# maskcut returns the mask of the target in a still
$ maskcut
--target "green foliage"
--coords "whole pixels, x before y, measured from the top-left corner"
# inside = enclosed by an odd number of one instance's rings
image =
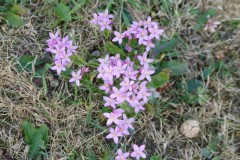
[[[160,70],[165,69],[165,68],[169,69],[172,73],[173,76],[179,76],[185,74],[188,70],[188,63],[174,60],[167,62],[161,62],[163,63],[159,65],[161,66],[157,69]]]
[[[24,55],[22,56],[16,60],[17,62],[18,63],[14,66],[16,67],[18,72],[26,71],[26,72],[30,73],[34,73],[34,76],[37,77],[41,76],[42,74],[42,69],[41,65],[42,65],[44,61],[39,59],[38,57],[29,55]]]
[[[205,12],[201,14],[200,15],[197,20],[197,24],[195,28],[196,30],[200,30],[204,27],[208,20],[208,16],[212,17],[213,16],[216,14],[216,10],[214,9],[210,9]]]
[[[179,38],[180,37],[173,36],[175,37],[173,37],[169,40],[168,40],[164,38],[156,43],[155,42],[155,46],[152,50],[152,54],[155,56],[153,57],[156,57],[160,55],[160,53],[166,52],[173,51],[177,45],[181,42]]]
[[[218,160],[220,159],[219,155],[220,156],[222,152],[226,147],[226,145],[224,143],[224,135],[220,135],[211,142],[204,148],[201,149],[202,155],[204,157],[210,159]]]
[[[36,128],[32,125],[33,124],[27,121],[24,121],[21,127],[24,133],[25,137],[25,141],[29,146],[30,144],[29,153],[29,158],[32,159],[33,159],[39,155],[42,150],[47,148],[47,143],[49,142],[49,138],[48,134],[49,128],[44,124],[43,124],[38,128]]]
[[[164,72],[158,72],[160,73],[153,75],[155,76],[150,77],[152,78],[152,81],[148,83],[148,87],[153,88],[157,88],[162,86],[169,82],[169,78],[170,78],[168,73]]]
[[[44,89],[44,95],[46,96],[48,90],[47,87],[46,78],[46,74],[47,70],[51,68],[53,66],[50,64],[45,64],[43,69],[42,78],[43,85]]]
[[[75,54],[70,57],[73,62],[73,64],[74,64],[80,67],[85,66],[87,66],[88,63],[79,55],[77,54]]]
[[[151,157],[150,160],[159,160],[161,158],[159,156],[155,155]]]
[[[194,78],[190,80],[189,80],[187,84],[187,92],[194,93],[192,92],[196,92],[199,87],[202,87],[202,82],[195,78]]]
[[[55,12],[56,14],[59,18],[59,19],[64,21],[65,22],[70,22],[72,20],[72,16],[70,12],[70,8],[66,5],[63,3],[58,4],[55,8]]]
[[[109,42],[106,42],[105,46],[104,46],[108,53],[109,52],[111,54],[115,55],[119,53],[121,57],[122,58],[126,58],[126,55],[122,49],[114,45],[112,42],[108,41]]]
[[[24,22],[22,18],[21,19],[21,15],[25,14],[26,13],[26,9],[24,9],[21,5],[15,4],[14,5],[12,1],[6,1],[5,4],[7,4],[0,7],[0,12],[4,13],[3,14],[3,17],[4,19],[10,26],[15,27],[19,27],[25,24],[24,23]]]

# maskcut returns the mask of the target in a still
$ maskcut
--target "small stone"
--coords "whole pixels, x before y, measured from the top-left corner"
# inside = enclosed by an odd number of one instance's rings
[[[180,130],[183,135],[188,138],[193,138],[197,136],[200,131],[199,121],[195,120],[188,120],[186,121],[181,125]]]

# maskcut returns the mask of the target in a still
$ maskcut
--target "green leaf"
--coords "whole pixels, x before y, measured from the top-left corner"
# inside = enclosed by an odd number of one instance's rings
[[[127,27],[130,26],[130,18],[131,20],[129,13],[128,14],[126,10],[123,10],[122,14],[124,22]]]
[[[197,91],[199,87],[203,86],[202,85],[202,82],[196,79],[196,78],[192,78],[194,79],[189,80],[187,86],[187,91],[192,93]]]
[[[24,22],[21,17],[11,12],[7,12],[5,16],[4,15],[4,19],[5,19],[7,23],[13,27],[19,27],[24,25]]]
[[[217,156],[212,159],[213,160],[220,160],[220,158],[221,157]]]
[[[19,72],[23,70],[24,69],[28,71],[32,71],[32,62],[34,61],[34,57],[29,55],[24,55],[21,57],[20,58],[18,61],[18,65],[17,63],[16,68],[17,68]]]
[[[134,108],[129,106],[125,101],[124,103],[120,104],[119,107],[124,110],[126,115],[130,117],[135,115]]]
[[[151,157],[150,160],[159,160],[161,158],[159,156],[155,155]]]
[[[53,64],[45,64],[43,69],[42,78],[43,85],[44,89],[44,95],[46,96],[48,89],[47,90],[46,76],[46,71],[53,66],[51,65]]]
[[[177,60],[173,60],[169,62],[163,62],[160,68],[161,69],[167,68],[167,69],[171,70],[173,76],[177,76],[185,74],[188,70],[188,63],[184,62],[176,61]]]
[[[31,138],[33,138],[32,143],[30,146],[29,151],[29,157],[30,159],[34,159],[39,153],[41,149],[41,146],[43,146],[44,142],[43,143],[42,135],[38,133],[38,134],[33,137]]]
[[[178,37],[172,37],[170,40],[164,39],[161,40],[156,43],[155,42],[155,46],[152,50],[152,53],[154,56],[155,57],[159,55],[161,53],[166,52],[173,51],[178,44],[179,44],[180,40]]]
[[[68,22],[72,20],[72,18],[69,7],[62,3],[58,4],[55,8],[55,12],[58,17],[62,20],[66,22]]]
[[[217,143],[210,143],[206,146],[214,152],[218,152],[219,148],[218,150],[218,146]]]
[[[169,80],[169,74],[164,72],[161,72],[151,77],[152,79],[152,81],[148,83],[148,87],[153,88],[157,88],[162,86],[168,82]]]
[[[197,20],[197,24],[195,28],[197,30],[203,29],[202,28],[204,27],[208,20],[208,16],[212,17],[213,16],[216,14],[216,10],[214,9],[210,9],[200,15],[198,19]]]
[[[21,127],[24,132],[25,138],[25,140],[27,144],[31,144],[32,140],[32,138],[36,135],[37,131],[30,122],[26,121],[24,121]]]
[[[206,158],[210,158],[211,156],[211,151],[210,151],[206,148],[202,148],[201,151],[202,155]]]
[[[26,13],[26,10],[20,5],[14,4],[16,5],[13,5],[10,9],[10,11],[18,15],[21,15]]]
[[[39,132],[42,136],[43,141],[47,143],[49,142],[49,138],[48,134],[49,128],[44,124],[42,124],[38,129],[38,134]]]
[[[126,55],[122,49],[114,45],[112,42],[108,41],[109,42],[106,42],[105,46],[104,46],[108,53],[109,52],[111,54],[115,55],[119,53],[121,57],[122,58],[126,58]]]
[[[208,76],[209,76],[215,71],[216,67],[215,68],[215,63],[214,62],[212,63],[206,68],[204,68],[203,72],[203,76],[205,80]]]
[[[80,66],[85,66],[89,64],[80,56],[81,55],[75,54],[70,57],[74,64],[79,66],[82,67]]]

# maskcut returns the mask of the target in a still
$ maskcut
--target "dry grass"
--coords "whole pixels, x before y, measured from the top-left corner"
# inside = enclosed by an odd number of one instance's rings
[[[170,22],[169,26],[164,26],[167,38],[179,32],[189,48],[178,48],[182,54],[178,57],[190,63],[190,70],[186,76],[175,79],[172,76],[173,87],[161,95],[161,100],[155,108],[155,113],[150,112],[142,113],[136,123],[136,134],[128,139],[127,144],[140,143],[145,143],[148,155],[158,154],[163,159],[189,160],[194,159],[202,159],[200,150],[220,134],[225,136],[224,142],[227,146],[221,155],[221,159],[235,160],[240,159],[240,82],[240,50],[239,46],[240,33],[239,26],[230,31],[231,27],[226,24],[222,24],[218,32],[223,38],[219,39],[212,38],[206,33],[195,33],[190,26],[194,26],[195,17],[188,12],[188,5],[198,8],[209,8],[213,6],[220,9],[216,19],[223,22],[239,19],[240,7],[237,1],[229,1],[225,0],[213,1],[198,0],[187,3],[182,2],[183,6],[175,4],[173,8],[181,12],[180,16],[167,15],[158,8],[153,11],[145,6],[145,10],[129,10],[135,13],[134,18],[138,19],[152,14],[158,22],[163,16],[168,16]],[[101,99],[89,100],[84,92],[79,93],[80,102],[73,104],[67,103],[68,98],[72,98],[73,94],[64,81],[54,78],[59,84],[57,88],[51,88],[47,97],[44,96],[42,86],[37,83],[35,78],[26,72],[18,73],[15,67],[15,58],[25,54],[44,56],[45,41],[48,33],[53,27],[55,15],[51,14],[51,8],[49,3],[38,1],[25,6],[31,10],[25,15],[26,26],[16,29],[12,29],[4,23],[0,28],[0,96],[0,148],[17,160],[23,160],[27,159],[28,146],[24,142],[23,134],[20,127],[25,119],[31,120],[37,127],[43,123],[47,124],[50,129],[50,142],[48,152],[48,159],[66,159],[71,153],[76,152],[83,159],[92,159],[88,157],[93,152],[100,160],[106,152],[111,153],[113,147],[105,138],[104,123],[101,118]],[[226,76],[213,75],[206,80],[203,85],[208,95],[203,105],[195,104],[189,104],[182,102],[174,103],[179,96],[176,82],[181,81],[186,81],[202,73],[201,67],[209,65],[207,59],[224,60],[226,69],[230,73]],[[85,8],[81,8],[77,13],[83,17],[78,20],[71,22],[63,32],[71,34],[79,47],[79,53],[86,55],[86,51],[93,51],[100,47],[104,41],[103,36],[90,26],[88,22],[91,18],[92,12],[107,3],[100,1],[91,1]],[[182,122],[188,119],[196,119],[200,122],[201,132],[196,138],[190,139],[186,138],[178,131]],[[206,55],[206,61],[201,61],[198,56],[203,53]],[[88,123],[90,114],[92,119],[98,122],[94,125]],[[54,75],[48,74],[48,83],[52,79]],[[120,28],[121,22],[117,21],[116,28]],[[148,0],[146,4],[154,4]]]

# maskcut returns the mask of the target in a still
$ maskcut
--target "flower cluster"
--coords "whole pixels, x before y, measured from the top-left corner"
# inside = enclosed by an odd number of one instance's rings
[[[66,36],[63,38],[62,39],[57,31],[55,34],[51,33],[49,33],[50,39],[47,40],[48,49],[47,47],[46,51],[53,53],[51,54],[54,54],[54,66],[50,68],[53,70],[56,70],[58,75],[60,75],[62,71],[66,71],[66,67],[71,61],[70,56],[72,56],[74,52],[75,54],[78,47],[73,45],[73,41],[71,40],[69,40],[68,36]],[[72,74],[72,78],[68,81],[71,82],[76,82],[77,87],[78,86],[80,85],[80,81],[84,75],[84,73],[88,72],[89,68],[87,67],[82,67],[76,72],[73,71],[71,74]]]
[[[100,31],[104,31],[105,29],[110,30],[111,30],[111,27],[113,15],[109,14],[108,15],[108,11],[107,9],[103,12],[105,13],[97,13],[99,14],[95,13],[93,15],[93,19],[91,20],[91,24],[98,25],[99,25],[100,29]]]
[[[48,47],[46,50],[51,53],[54,54],[54,66],[50,69],[55,70],[56,70],[58,75],[60,75],[62,71],[66,71],[66,67],[71,61],[70,56],[74,53],[76,52],[77,46],[74,46],[72,40],[69,40],[67,35],[63,38],[62,39],[57,31],[55,34],[51,33],[49,33],[50,39],[47,40],[47,43]]]
[[[98,74],[97,78],[101,78],[104,82],[104,86],[100,86],[100,89],[105,91],[106,94],[109,94],[109,96],[104,96],[103,98],[105,102],[104,106],[112,108],[112,113],[104,113],[104,115],[107,119],[107,126],[115,125],[115,128],[111,127],[109,128],[110,133],[105,137],[108,139],[113,139],[116,144],[120,143],[119,142],[119,137],[126,136],[130,134],[128,129],[134,129],[132,123],[134,122],[134,118],[128,118],[125,113],[126,112],[122,109],[116,106],[126,102],[130,107],[134,108],[135,113],[146,110],[143,105],[147,103],[148,97],[152,95],[146,86],[148,81],[152,81],[150,76],[155,72],[149,68],[149,63],[153,62],[153,60],[147,58],[147,53],[144,53],[143,56],[139,56],[137,57],[140,63],[140,66],[135,65],[133,61],[132,62],[128,56],[125,60],[121,59],[119,53],[115,56],[111,56],[107,55],[102,59],[97,59],[100,63],[98,70],[99,74]],[[135,152],[137,153],[130,156],[138,158],[139,160],[139,156],[143,155],[142,152]]]
[[[149,52],[151,48],[155,47],[154,46],[153,41],[155,39],[160,40],[160,35],[161,37],[164,31],[163,29],[160,29],[157,23],[152,21],[151,18],[152,17],[148,17],[146,21],[133,22],[133,23],[127,30],[122,33],[120,33],[116,31],[114,31],[115,38],[111,41],[116,42],[118,42],[120,45],[122,42],[124,37],[128,39],[128,44],[126,44],[126,50],[129,52],[131,52],[131,47],[129,46],[130,40],[135,39],[137,39],[139,45],[143,45],[146,46],[146,52]]]
[[[141,158],[142,156],[142,158],[146,158],[146,154],[144,153],[145,145],[137,146],[135,143],[133,146],[134,151],[131,153],[131,157],[136,158],[137,160]],[[118,149],[116,158],[114,159],[119,160],[125,160],[129,157],[130,153],[128,152],[122,153],[124,152],[120,149]]]

